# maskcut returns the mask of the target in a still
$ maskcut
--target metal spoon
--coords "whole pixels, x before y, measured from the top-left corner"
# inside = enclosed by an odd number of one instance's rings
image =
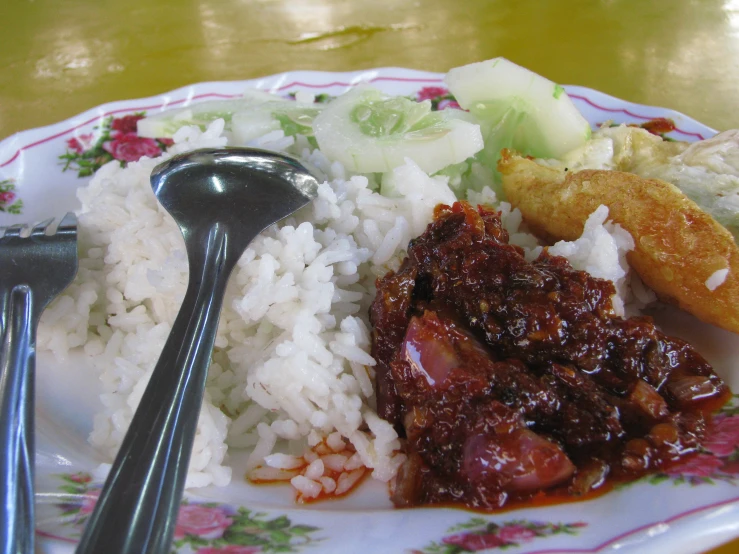
[[[225,289],[231,271],[245,249],[262,230],[304,206],[317,195],[318,182],[303,165],[292,158],[256,149],[234,148],[200,150],[174,157],[155,168],[150,180],[156,197],[177,222],[185,239],[190,271],[187,291],[175,322],[77,549],[77,554],[136,554],[169,552],[185,481]]]

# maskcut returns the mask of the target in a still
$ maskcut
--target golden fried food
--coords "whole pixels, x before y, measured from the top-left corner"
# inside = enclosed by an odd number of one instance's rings
[[[739,334],[739,249],[730,233],[673,185],[656,179],[646,179],[629,173],[603,170],[587,170],[572,172],[543,166],[529,159],[504,151],[498,167],[503,177],[503,189],[512,205],[519,208],[531,230],[545,239],[574,240],[580,236],[588,216],[602,204],[609,208],[609,218],[627,230],[634,238],[635,249],[628,254],[628,261],[644,282],[663,299],[672,302],[702,320]],[[724,282],[712,291],[705,283],[716,271],[729,269]]]

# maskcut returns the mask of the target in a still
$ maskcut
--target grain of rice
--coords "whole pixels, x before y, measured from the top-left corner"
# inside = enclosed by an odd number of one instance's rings
[[[336,453],[334,454],[328,454],[321,457],[323,461],[325,467],[333,471],[339,472],[343,470],[348,457],[341,454]]]
[[[312,480],[318,480],[324,473],[324,463],[320,457],[309,464],[304,473],[306,477]]]
[[[304,458],[306,462],[311,463],[319,458],[319,455],[313,450],[308,450],[303,454],[303,458]]]
[[[335,480],[329,477],[323,476],[319,480],[323,487],[323,490],[328,494],[333,493],[336,489],[337,485]]]
[[[286,454],[277,453],[269,455],[264,458],[264,462],[270,467],[280,469],[295,469],[303,466],[305,461],[300,458]]]
[[[723,284],[727,277],[730,270],[725,268],[716,271],[705,281],[705,285],[709,290],[713,291],[717,288],[722,284]]]
[[[259,435],[259,439],[249,456],[246,463],[247,471],[255,467],[263,461],[265,457],[271,453],[275,445],[278,436],[271,430],[270,426],[263,422],[260,422],[257,426],[257,430]]]
[[[340,433],[334,432],[329,434],[326,440],[326,443],[333,452],[339,452],[343,450],[347,446],[342,438]]]
[[[290,480],[291,484],[306,498],[313,498],[318,496],[321,492],[322,488],[322,484],[310,479],[309,479],[302,475],[297,475]]]
[[[364,474],[365,472],[364,468],[360,468],[352,471],[348,473],[342,473],[339,478],[337,482],[337,486],[335,492],[336,495],[340,495],[346,492],[351,489]]]
[[[362,457],[358,453],[354,453],[344,464],[344,469],[350,471],[358,468],[363,467]]]
[[[297,470],[287,470],[274,468],[270,467],[260,466],[253,469],[248,473],[249,479],[255,482],[289,481],[299,474]]]

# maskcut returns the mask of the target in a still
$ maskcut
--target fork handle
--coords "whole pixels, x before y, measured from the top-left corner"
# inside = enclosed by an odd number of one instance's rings
[[[32,292],[28,286],[21,285],[15,287],[0,300],[0,414],[0,497],[0,554],[32,554],[34,550],[34,508],[33,487],[34,471],[33,467],[34,453],[33,431],[34,427],[34,413],[33,409],[36,337],[36,316]]]
[[[236,260],[229,256],[227,234],[215,226],[208,237],[204,256],[189,248],[190,279],[183,303],[98,500],[97,504],[88,521],[76,554],[159,554],[169,552],[181,501],[225,289],[229,275]]]

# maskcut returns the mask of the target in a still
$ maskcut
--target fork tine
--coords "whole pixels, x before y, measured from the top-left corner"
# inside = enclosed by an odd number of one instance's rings
[[[20,237],[23,230],[28,227],[24,224],[18,224],[7,227],[5,230],[5,234],[4,237]]]
[[[55,219],[51,218],[41,222],[34,226],[30,236],[33,237],[37,237],[45,235],[48,228],[52,223]]]
[[[57,228],[56,233],[61,233],[76,232],[77,228],[77,219],[76,215],[72,212],[68,212],[62,219]]]

